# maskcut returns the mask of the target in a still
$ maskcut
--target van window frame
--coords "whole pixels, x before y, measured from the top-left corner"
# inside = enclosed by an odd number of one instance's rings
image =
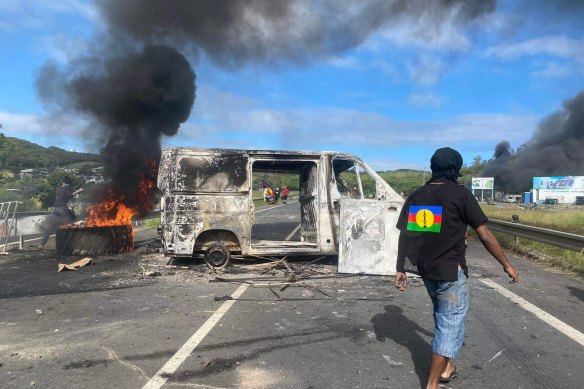
[[[251,181],[249,167],[250,158],[248,154],[216,154],[212,153],[182,154],[179,153],[174,155],[173,168],[175,172],[172,178],[171,183],[170,192],[177,193],[185,193],[218,194],[216,193],[237,194],[247,193],[250,191]],[[192,187],[190,188],[185,185],[179,186],[179,176],[181,173],[180,161],[187,158],[200,159],[206,159],[210,160],[215,159],[242,159],[241,170],[246,176],[242,184],[230,190],[226,189],[218,189],[214,190],[202,189],[198,187]],[[203,170],[207,167],[202,167],[201,170]],[[231,183],[234,181],[228,181]]]

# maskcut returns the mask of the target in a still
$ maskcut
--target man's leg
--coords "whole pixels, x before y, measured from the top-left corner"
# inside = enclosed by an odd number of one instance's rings
[[[447,378],[454,369],[451,363],[449,358],[433,353],[432,352],[432,356],[431,365],[427,385],[427,389],[438,389],[439,381],[441,377]]]
[[[46,220],[47,225],[46,226],[43,232],[43,236],[41,242],[39,246],[41,250],[44,250],[47,242],[51,234],[56,228],[56,223],[55,216],[54,214],[50,214]]]
[[[447,282],[428,280],[424,280],[428,293],[432,300],[434,308],[435,331],[432,343],[433,349],[432,362],[428,378],[427,389],[437,389],[440,377],[448,378],[454,369],[451,359],[457,355],[463,343],[464,331],[464,320],[468,307],[468,298],[467,279],[461,269],[458,275],[458,281],[454,282]]]

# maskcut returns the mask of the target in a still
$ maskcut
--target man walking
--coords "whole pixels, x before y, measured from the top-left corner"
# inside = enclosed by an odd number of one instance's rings
[[[420,274],[433,304],[435,331],[432,343],[432,356],[426,389],[437,389],[439,382],[448,382],[458,374],[458,369],[452,362],[461,349],[464,338],[464,321],[469,302],[467,282],[468,272],[465,256],[465,234],[469,225],[475,230],[482,244],[501,265],[510,278],[512,283],[519,281],[519,273],[508,261],[498,241],[486,226],[487,218],[471,192],[457,183],[463,163],[462,156],[455,150],[447,147],[436,150],[431,159],[432,177],[426,184],[411,194],[405,202],[396,227],[400,230],[395,285],[400,291],[405,291],[407,284],[406,265]]]
[[[75,214],[68,207],[68,201],[72,199],[74,196],[83,191],[83,187],[73,192],[70,185],[72,180],[68,176],[64,176],[61,180],[61,186],[57,188],[55,202],[52,211],[47,220],[48,224],[44,231],[42,240],[39,249],[44,250],[47,242],[51,234],[55,232],[58,227],[63,224],[72,223],[75,221]]]

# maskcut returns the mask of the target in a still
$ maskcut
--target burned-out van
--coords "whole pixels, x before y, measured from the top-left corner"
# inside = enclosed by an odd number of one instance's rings
[[[232,256],[301,255],[339,255],[339,273],[394,274],[399,231],[394,227],[404,200],[383,179],[358,158],[347,153],[178,148],[167,148],[162,152],[157,183],[162,193],[160,230],[165,255],[176,257],[203,256],[207,264],[217,267],[225,266]],[[259,182],[265,183],[277,175],[283,175],[294,184],[289,186],[294,195],[286,204],[278,205],[264,204]]]

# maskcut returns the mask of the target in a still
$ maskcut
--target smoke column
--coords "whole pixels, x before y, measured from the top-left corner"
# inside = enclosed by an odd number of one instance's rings
[[[162,135],[171,136],[176,134],[181,123],[188,119],[195,97],[195,74],[186,58],[171,46],[147,46],[141,51],[120,57],[104,58],[96,57],[84,59],[82,66],[61,71],[52,65],[46,65],[37,84],[42,96],[52,98],[62,106],[88,117],[93,122],[87,131],[88,137],[103,140],[100,153],[108,183],[93,194],[94,201],[98,202],[108,198],[121,198],[124,204],[142,214],[148,211],[150,194],[140,193],[140,181],[145,179],[155,184],[157,163],[160,157],[160,139]],[[50,84],[57,82],[57,86]]]
[[[580,91],[575,97],[564,102],[563,109],[548,116],[538,126],[532,139],[520,150],[513,154],[508,142],[501,142],[496,147],[494,161],[484,169],[481,175],[490,177],[494,176],[498,188],[508,193],[517,193],[528,191],[531,187],[533,177],[580,175],[584,174],[584,91]]]
[[[89,53],[65,66],[47,64],[41,69],[37,82],[38,93],[48,108],[81,114],[92,121],[87,136],[100,144],[105,174],[109,180],[107,193],[123,197],[126,204],[132,207],[141,201],[136,184],[146,175],[155,182],[155,175],[147,160],[159,160],[161,136],[173,136],[188,118],[195,98],[195,74],[182,52],[193,58],[207,54],[217,65],[232,69],[252,62],[271,66],[288,64],[305,65],[327,59],[361,44],[373,33],[397,20],[428,21],[418,33],[428,36],[446,26],[462,25],[494,10],[495,0],[439,0],[428,2],[424,0],[365,0],[357,2],[349,0],[324,0],[318,1],[292,0],[283,1],[263,0],[174,0],[170,2],[158,0],[102,0],[97,2],[97,7],[105,23],[105,32],[96,35]]]
[[[103,0],[98,4],[102,14],[108,23],[110,33],[118,37],[127,36],[134,40],[153,42],[169,42],[203,51],[218,64],[225,67],[236,67],[249,62],[259,62],[272,64],[287,63],[310,64],[360,45],[364,40],[384,26],[406,19],[415,22],[423,17],[427,22],[418,34],[430,37],[447,23],[462,24],[494,10],[496,0],[359,0],[323,0],[317,1],[295,0],[278,1],[268,0],[237,0],[205,1],[175,0],[170,3],[158,0]]]

